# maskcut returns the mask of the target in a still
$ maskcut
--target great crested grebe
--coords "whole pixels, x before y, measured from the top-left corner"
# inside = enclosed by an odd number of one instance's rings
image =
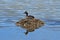
[[[28,19],[32,18],[30,19],[35,18],[34,16],[30,15],[29,16],[27,11],[26,11],[23,13],[26,14],[26,18],[30,18]]]

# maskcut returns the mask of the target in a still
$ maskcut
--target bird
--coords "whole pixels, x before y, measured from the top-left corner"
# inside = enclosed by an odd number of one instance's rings
[[[30,15],[29,16],[27,11],[25,11],[24,14],[26,14],[26,18],[29,19],[36,18],[34,16]]]
[[[26,32],[24,32],[26,36],[29,32],[32,32],[36,30],[34,29],[38,29],[44,25],[44,22],[41,20],[37,19],[33,16],[29,16],[27,12],[25,10],[26,16],[26,18],[22,19],[17,22],[16,21],[16,25],[26,30]]]

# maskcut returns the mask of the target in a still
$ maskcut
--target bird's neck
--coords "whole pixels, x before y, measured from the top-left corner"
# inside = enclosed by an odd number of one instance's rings
[[[26,16],[28,16],[28,13],[26,13]]]

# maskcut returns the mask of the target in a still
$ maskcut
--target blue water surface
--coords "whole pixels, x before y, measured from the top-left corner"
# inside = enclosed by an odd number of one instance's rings
[[[60,0],[0,0],[0,40],[60,40]],[[28,11],[29,15],[31,15],[35,16],[35,18],[39,19],[43,21],[44,21],[45,25],[38,29],[37,29],[33,32],[32,32],[27,35],[24,34],[25,31],[26,30],[17,26],[16,25],[15,23],[20,20],[24,18],[25,18],[25,16],[24,11]]]

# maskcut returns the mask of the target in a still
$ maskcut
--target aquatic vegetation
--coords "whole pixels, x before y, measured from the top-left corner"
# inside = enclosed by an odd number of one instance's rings
[[[28,32],[33,32],[34,30],[39,28],[43,26],[44,24],[45,23],[41,20],[37,19],[33,16],[29,16],[27,12],[26,17],[26,18],[19,20],[21,21],[16,22],[16,25],[21,27],[25,29],[26,29],[25,35],[26,34],[27,36]],[[25,13],[26,13],[26,12],[25,11]]]

